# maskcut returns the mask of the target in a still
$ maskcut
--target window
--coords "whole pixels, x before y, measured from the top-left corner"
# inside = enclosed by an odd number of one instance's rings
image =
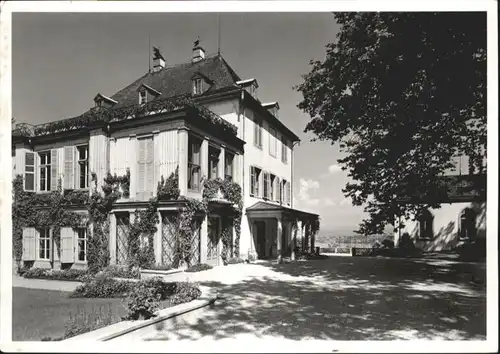
[[[268,172],[264,172],[263,177],[263,196],[265,199],[269,199],[271,194],[270,191],[271,187],[270,182],[270,175]]]
[[[138,139],[138,144],[139,149],[138,158],[138,186],[137,190],[139,200],[146,199],[152,197],[153,193],[154,181],[154,152],[153,137],[147,137]]]
[[[269,200],[274,200],[275,198],[275,188],[276,176],[272,174],[270,174],[269,189]]]
[[[255,119],[254,124],[254,143],[257,147],[262,148],[262,121],[258,119]]]
[[[232,180],[233,178],[233,168],[234,154],[230,153],[226,151],[225,154],[225,170],[224,174],[225,174],[224,178],[227,179]]]
[[[287,142],[286,138],[282,137],[281,142],[282,140],[282,149],[281,156],[283,164],[288,162],[288,149]]]
[[[476,213],[470,208],[465,208],[460,214],[460,221],[459,236],[460,240],[469,241],[473,240],[476,236],[477,231],[476,226]]]
[[[261,170],[259,168],[252,166],[251,168],[250,195],[253,196],[258,197],[259,195],[259,186]]]
[[[279,177],[275,177],[273,188],[275,190],[274,193],[274,200],[279,203],[281,202],[281,185]]]
[[[141,105],[147,103],[147,92],[144,90],[143,90],[139,92],[139,104]]]
[[[425,210],[420,213],[418,220],[419,224],[419,238],[422,239],[432,239],[433,237],[433,220],[434,218],[432,214],[429,210]]]
[[[77,147],[78,155],[78,167],[79,183],[78,187],[81,188],[87,188],[89,187],[89,183],[88,160],[88,145],[82,145],[84,146],[79,146]]]
[[[39,259],[46,260],[50,260],[51,243],[50,242],[50,230],[47,228],[43,229],[39,229]]]
[[[282,202],[287,204],[290,205],[291,199],[291,197],[290,182],[287,181],[283,179],[281,184],[282,186]]]
[[[219,150],[214,147],[210,146],[209,149],[209,161],[208,179],[216,179],[218,176],[218,170],[219,160],[220,150]]]
[[[32,152],[26,152],[25,155],[25,190],[28,191],[34,191],[35,189],[35,154]]]
[[[192,136],[189,136],[188,149],[188,189],[199,191],[200,187],[200,179],[201,179],[200,175],[201,171],[200,164],[200,158],[201,140],[198,139]]]
[[[87,257],[87,246],[86,229],[84,228],[79,228],[77,231],[77,246],[78,244],[77,253],[78,251],[77,257],[78,261],[85,261],[87,260],[86,255]]]
[[[193,80],[193,93],[194,95],[198,95],[202,93],[203,93],[203,80],[200,78],[198,78]]]
[[[39,185],[40,191],[50,191],[51,189],[51,168],[50,164],[51,160],[51,155],[50,151],[46,152],[43,152],[39,153],[40,162],[40,166],[39,170],[40,174]]]
[[[276,157],[277,153],[277,146],[276,131],[275,129],[270,127],[269,130],[269,152],[271,156]]]

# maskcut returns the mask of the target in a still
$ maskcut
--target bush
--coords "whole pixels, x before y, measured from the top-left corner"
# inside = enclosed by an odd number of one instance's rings
[[[132,292],[129,295],[127,301],[127,306],[128,310],[127,319],[135,320],[140,319],[148,319],[155,316],[155,312],[159,309],[159,302],[161,299],[161,294],[158,288],[151,286],[151,284],[159,285],[155,281],[153,281],[148,284],[146,282],[142,282],[133,288]]]
[[[238,257],[233,257],[227,260],[227,264],[234,264],[242,263],[246,262],[242,259]]]
[[[166,300],[176,292],[177,288],[177,283],[173,282],[166,282],[160,277],[155,277],[139,282],[143,285],[154,290],[155,294],[159,296],[159,300]]]
[[[91,312],[83,310],[79,310],[76,314],[70,313],[68,322],[66,323],[64,339],[88,332],[110,325],[119,321],[120,319],[116,316],[114,316],[111,307],[109,304],[107,310],[103,306],[93,307]]]
[[[111,265],[107,267],[100,273],[102,274],[109,277],[126,278],[135,279],[139,279],[140,277],[140,272],[139,268],[135,267],[128,268],[126,267],[122,267],[114,265]]]
[[[191,301],[197,298],[201,295],[201,291],[196,285],[186,282],[179,282],[176,289],[175,293],[170,297],[170,303],[173,305],[184,303]]]
[[[53,280],[80,281],[87,278],[88,274],[87,270],[81,269],[77,269],[57,270],[42,268],[31,268],[29,269],[23,269],[20,274],[26,278],[46,279]]]
[[[153,264],[146,269],[151,270],[155,270],[166,271],[171,270],[174,268],[170,265],[161,265]]]
[[[211,269],[214,268],[210,265],[202,263],[196,265],[189,267],[191,268],[186,269],[185,272],[197,272]]]
[[[70,296],[76,298],[117,298],[126,296],[134,287],[136,283],[125,281],[119,281],[106,276],[101,275],[96,277],[96,278],[78,286]]]

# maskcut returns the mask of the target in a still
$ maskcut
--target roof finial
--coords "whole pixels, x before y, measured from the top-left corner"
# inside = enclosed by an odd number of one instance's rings
[[[155,46],[153,46],[153,58],[154,60],[159,59],[165,60],[162,54],[161,53],[159,48]]]
[[[194,47],[200,46],[199,45],[200,41],[200,37],[198,35],[197,38],[194,42]]]

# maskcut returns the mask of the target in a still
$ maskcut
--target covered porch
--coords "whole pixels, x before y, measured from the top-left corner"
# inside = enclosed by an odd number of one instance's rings
[[[319,215],[298,210],[267,202],[258,202],[246,209],[246,216],[250,227],[253,249],[252,249],[257,259],[277,259],[280,263],[284,257],[290,257],[293,261],[296,255],[295,251],[299,248],[303,251],[310,252],[315,252],[315,240],[319,227]]]

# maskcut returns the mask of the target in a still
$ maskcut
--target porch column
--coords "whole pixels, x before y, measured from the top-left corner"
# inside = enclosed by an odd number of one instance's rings
[[[154,244],[155,264],[160,265],[162,261],[162,219],[161,212],[157,211],[159,222],[157,226],[157,231],[154,236]]]
[[[295,260],[295,252],[296,242],[298,230],[298,225],[299,224],[296,223],[292,224],[292,228],[291,233],[292,231],[291,238],[292,236],[291,247],[291,259],[292,261]]]
[[[178,129],[178,168],[179,166],[178,175],[178,181],[179,185],[178,186],[181,196],[187,194],[188,174],[188,131],[185,129]]]
[[[314,253],[315,251],[315,243],[316,231],[312,232],[312,229],[311,231],[311,253]],[[312,220],[311,222],[313,222]]]
[[[111,212],[109,218],[110,216],[109,233],[109,240],[110,264],[115,266],[116,262],[116,217],[115,213]]]
[[[217,167],[218,171],[217,170],[218,177],[224,180],[225,178],[225,150],[224,146],[221,146],[220,151],[219,158],[219,162]]]
[[[206,263],[207,261],[207,248],[208,228],[208,215],[205,215],[202,222],[201,226],[200,235],[200,263]]]
[[[310,227],[309,222],[306,222],[305,225],[305,233],[304,244],[303,251],[307,252],[309,245]]]
[[[281,216],[276,218],[277,222],[277,256],[278,264],[281,264],[282,262],[282,246],[283,248],[282,241],[282,234],[283,230],[282,225],[282,220]]]

